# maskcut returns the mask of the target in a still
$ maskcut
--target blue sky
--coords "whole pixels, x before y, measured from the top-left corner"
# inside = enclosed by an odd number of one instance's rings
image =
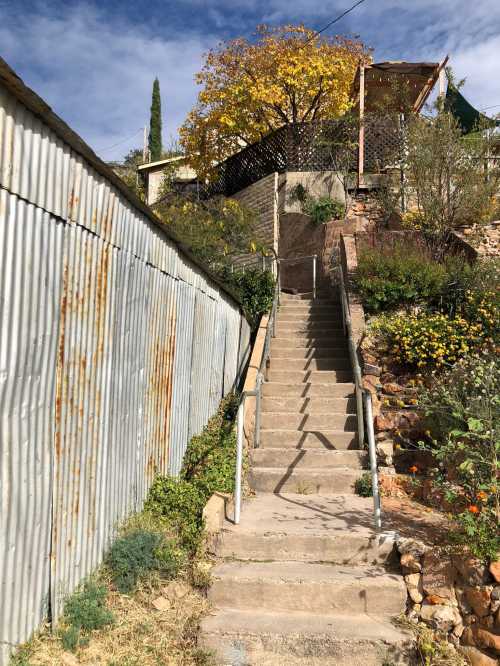
[[[242,35],[250,38],[257,24],[303,23],[317,30],[352,4],[355,0],[146,0],[105,0],[100,2],[67,0],[0,0],[0,54],[33,89],[39,94],[106,160],[120,159],[129,148],[142,144],[141,128],[148,120],[152,80],[158,75],[161,84],[164,124],[164,143],[168,145],[195,99],[197,91],[192,76],[200,69],[203,53],[222,40]],[[500,0],[366,0],[359,7],[332,28],[330,33],[357,34],[374,50],[374,59],[439,60],[448,52],[458,78],[468,78],[463,92],[478,108],[496,105],[489,113],[500,112]]]

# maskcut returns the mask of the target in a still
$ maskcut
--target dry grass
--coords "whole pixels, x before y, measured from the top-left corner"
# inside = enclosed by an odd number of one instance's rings
[[[434,631],[422,623],[415,624],[409,621],[404,615],[396,620],[396,624],[400,627],[414,634],[416,647],[415,663],[419,666],[468,666],[467,660],[461,655],[457,651],[452,644],[447,641],[444,635]]]
[[[108,595],[108,606],[116,618],[113,625],[93,633],[87,646],[80,648],[74,653],[65,652],[57,635],[45,630],[23,648],[23,658],[12,663],[21,666],[98,666],[207,666],[212,663],[210,656],[197,649],[196,637],[199,620],[208,610],[208,603],[205,597],[184,579],[173,581],[162,581],[157,577],[152,577],[147,583],[142,585],[134,595],[130,596],[120,594],[110,589]],[[155,600],[162,609],[158,610],[154,604]]]

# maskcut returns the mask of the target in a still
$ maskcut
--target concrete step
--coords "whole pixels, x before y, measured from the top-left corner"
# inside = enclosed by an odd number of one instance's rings
[[[390,575],[382,568],[377,567],[319,564],[288,561],[273,562],[223,562],[212,569],[212,584],[208,592],[208,599],[218,607],[245,610],[288,612],[309,612],[317,614],[353,615],[366,613],[378,616],[398,615],[405,609],[407,593],[402,576]]]
[[[232,608],[226,608],[202,620],[198,645],[214,655],[215,663],[220,666],[380,666],[384,664],[398,666],[411,663],[412,640],[408,635],[395,628],[387,617],[375,617],[365,614],[353,615],[319,615],[311,613],[284,613],[240,610]]]
[[[321,331],[336,334],[343,337],[344,335],[342,327],[340,323],[332,321],[312,321],[308,320],[298,321],[283,321],[278,318],[276,324],[276,335],[279,336],[282,331],[294,332],[300,334]]]
[[[345,346],[347,342],[342,330],[326,331],[322,329],[307,331],[283,330],[276,326],[276,339],[292,339],[296,342],[292,346],[304,347],[313,346]]]
[[[357,417],[355,414],[337,413],[332,412],[311,414],[307,413],[300,414],[272,412],[263,412],[261,416],[261,428],[265,429],[269,429],[299,431],[320,431],[324,428],[326,429],[346,431],[350,432],[355,431],[357,424]]]
[[[287,303],[302,304],[303,302],[311,304],[330,304],[335,303],[340,305],[340,300],[337,294],[333,293],[326,293],[318,291],[314,300],[312,296],[312,292],[307,292],[300,294],[288,294],[282,293],[280,296],[280,303]]]
[[[272,355],[270,367],[276,370],[299,370],[303,371],[316,370],[350,370],[351,368],[349,357],[317,358],[300,359],[286,358],[278,358]]]
[[[297,414],[301,414],[306,413],[310,414],[323,413],[356,413],[356,400],[354,395],[349,398],[335,398],[315,397],[311,398],[291,397],[292,398],[276,396],[274,397],[262,397],[262,411],[267,412],[287,412]]]
[[[277,318],[277,323],[292,323],[299,324],[320,325],[324,324],[337,327],[342,324],[341,314],[337,312],[332,312],[328,311],[324,313],[294,313],[287,311],[279,311]]]
[[[278,316],[284,315],[288,316],[288,315],[304,317],[320,315],[337,316],[342,317],[342,308],[335,304],[331,305],[330,304],[320,305],[312,305],[304,302],[303,304],[291,304],[280,305],[278,312]]]
[[[359,448],[358,438],[356,432],[347,432],[338,430],[308,431],[301,431],[262,429],[260,435],[260,446],[263,448],[282,448],[289,447],[293,449],[313,449],[342,450],[355,449]]]
[[[386,564],[393,561],[394,547],[394,533],[378,533],[373,528],[373,502],[371,498],[362,498],[355,495],[333,495],[329,496],[290,494],[260,494],[244,502],[239,526],[226,520],[216,548],[216,555],[221,558],[260,561],[280,560],[318,562],[338,564]]]
[[[349,494],[354,493],[354,483],[362,474],[361,470],[355,470],[347,468],[324,469],[318,468],[305,469],[260,467],[253,467],[248,474],[248,481],[251,488],[258,492],[269,493],[283,493],[316,494],[324,495],[333,494]]]
[[[325,371],[314,370],[304,371],[299,371],[277,370],[270,368],[267,379],[271,382],[276,382],[292,384],[300,384],[313,383],[324,384],[345,383],[352,382],[353,376],[351,370]]]
[[[265,396],[307,398],[317,397],[326,398],[333,398],[350,397],[354,395],[355,387],[353,383],[349,382],[327,383],[323,384],[318,381],[313,384],[309,382],[302,382],[293,384],[276,381],[267,381],[262,386],[262,395]]]
[[[299,348],[275,345],[272,341],[271,346],[271,355],[273,362],[280,358],[295,359],[303,359],[344,358],[349,359],[348,346],[339,344],[337,347],[297,347]]]
[[[319,449],[299,450],[288,447],[280,448],[275,447],[271,448],[260,448],[252,450],[250,456],[253,468],[263,467],[268,468],[306,469],[311,468],[324,469],[347,468],[361,470],[367,465],[367,452],[357,450],[323,450]]]

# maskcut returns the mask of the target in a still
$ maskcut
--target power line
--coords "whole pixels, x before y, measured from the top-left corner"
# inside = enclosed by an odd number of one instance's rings
[[[479,109],[482,111],[488,110],[488,109],[500,107],[500,104],[497,104],[493,105]]]
[[[134,134],[106,148],[102,149],[98,149],[97,153],[98,152],[103,153],[101,152],[106,152],[126,142],[135,137],[138,133],[143,131],[143,128],[139,128]]]
[[[310,38],[305,42],[303,46],[305,46],[312,41],[321,34],[334,24],[341,20],[344,17],[351,12],[358,6],[362,4],[366,0],[358,0],[357,2],[338,16],[331,21],[321,29],[318,31]]]

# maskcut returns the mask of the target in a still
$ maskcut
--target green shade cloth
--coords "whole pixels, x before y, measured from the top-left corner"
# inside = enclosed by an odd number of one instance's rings
[[[495,127],[499,125],[499,121],[489,118],[474,108],[452,84],[448,83],[445,103],[445,107],[457,120],[464,135],[477,130],[479,126],[484,127]]]

